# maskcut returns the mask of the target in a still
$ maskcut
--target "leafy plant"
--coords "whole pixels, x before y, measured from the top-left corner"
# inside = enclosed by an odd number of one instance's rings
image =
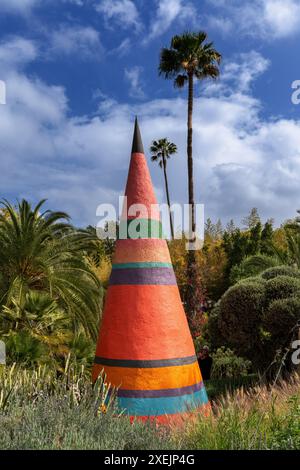
[[[23,200],[16,208],[6,201],[2,202],[6,212],[0,214],[0,307],[5,314],[1,316],[0,325],[0,330],[3,334],[11,330],[17,330],[22,326],[38,322],[42,331],[46,322],[50,329],[49,323],[50,317],[56,321],[64,316],[70,320],[73,332],[77,330],[82,326],[88,335],[95,339],[97,335],[99,318],[101,309],[101,287],[98,278],[88,265],[85,258],[85,251],[89,245],[89,241],[85,234],[74,230],[68,222],[69,216],[62,212],[40,211],[45,201],[40,201],[34,209],[27,201]]]
[[[239,377],[243,375],[247,375],[251,367],[251,361],[248,360],[241,357],[236,356],[232,350],[221,347],[216,352],[212,354],[213,361],[212,370],[212,378],[235,378]]]
[[[209,317],[207,331],[209,335],[211,346],[215,349],[220,346],[220,342],[230,347],[237,355],[245,357],[250,360],[255,368],[262,372],[268,370],[270,375],[274,369],[271,365],[281,364],[290,347],[290,343],[297,333],[297,325],[300,319],[300,303],[300,286],[299,271],[292,268],[279,266],[271,268],[257,276],[243,279],[226,291]]]
[[[256,255],[250,256],[243,259],[241,263],[232,267],[230,274],[230,281],[233,285],[240,280],[249,277],[255,276],[267,270],[271,269],[279,264],[279,262],[277,258],[266,255],[258,254]]]

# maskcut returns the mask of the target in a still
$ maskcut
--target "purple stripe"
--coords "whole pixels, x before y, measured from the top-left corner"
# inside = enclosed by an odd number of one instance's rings
[[[117,393],[118,397],[139,398],[152,398],[167,397],[178,396],[195,393],[203,388],[204,386],[203,382],[201,382],[193,385],[180,388],[167,389],[155,390],[131,390],[119,389]]]
[[[110,279],[110,285],[176,285],[176,280],[174,272],[172,268],[164,268],[166,267],[159,268],[139,268],[117,269],[113,269]]]

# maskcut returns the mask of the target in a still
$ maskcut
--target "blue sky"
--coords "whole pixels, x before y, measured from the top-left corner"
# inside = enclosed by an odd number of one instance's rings
[[[291,83],[300,78],[299,52],[300,34],[300,0],[4,0],[0,0],[0,80],[5,80],[7,92],[6,105],[0,105],[0,153],[1,157],[0,196],[12,200],[25,197],[34,203],[45,196],[49,208],[66,210],[76,224],[96,224],[96,206],[101,203],[115,203],[124,190],[128,166],[134,115],[138,113],[146,151],[153,139],[167,137],[178,145],[179,152],[168,165],[172,201],[182,203],[187,200],[186,169],[186,91],[175,90],[171,83],[157,76],[160,47],[169,45],[172,35],[188,30],[205,30],[223,56],[221,76],[217,82],[202,82],[195,86],[194,142],[195,174],[197,202],[204,203],[206,217],[225,222],[233,218],[239,223],[252,207],[257,207],[264,219],[273,217],[278,224],[284,219],[292,217],[300,206],[300,107],[291,103]],[[159,201],[165,200],[161,169],[149,162],[150,169]]]

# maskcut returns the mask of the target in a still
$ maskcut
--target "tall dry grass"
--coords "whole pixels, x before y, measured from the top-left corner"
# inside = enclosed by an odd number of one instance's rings
[[[248,390],[243,387],[232,393],[227,393],[213,403],[213,412],[209,418],[199,418],[196,424],[190,427],[186,437],[182,440],[181,445],[189,448],[204,449],[229,449],[233,450],[252,449],[300,449],[300,378],[297,374],[288,381],[282,382],[272,386],[264,385],[256,386]]]

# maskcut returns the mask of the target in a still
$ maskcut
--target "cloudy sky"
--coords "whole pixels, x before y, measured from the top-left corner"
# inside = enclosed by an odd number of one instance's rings
[[[20,0],[0,0],[0,79],[6,83],[6,105],[0,105],[0,197],[13,201],[24,197],[35,203],[42,198],[47,198],[48,208],[68,211],[76,225],[96,224],[96,206],[101,203],[115,203],[124,190],[128,167],[134,115],[138,114],[147,156],[151,140],[166,137],[177,144],[179,151],[168,166],[172,202],[184,203],[187,198],[186,145],[186,90],[179,91],[157,75],[160,47],[169,46],[172,35],[188,30],[205,30],[223,57],[221,76],[217,83],[203,82],[196,85],[194,128],[195,179],[197,202],[205,204],[205,215],[215,220],[220,217],[224,223],[233,217],[238,224],[252,207],[257,207],[263,218],[273,217],[279,225],[283,219],[293,217],[300,205],[300,107],[291,102],[292,83],[300,78],[300,0]],[[158,166],[150,162],[150,168],[159,201],[165,201],[162,173]]]

